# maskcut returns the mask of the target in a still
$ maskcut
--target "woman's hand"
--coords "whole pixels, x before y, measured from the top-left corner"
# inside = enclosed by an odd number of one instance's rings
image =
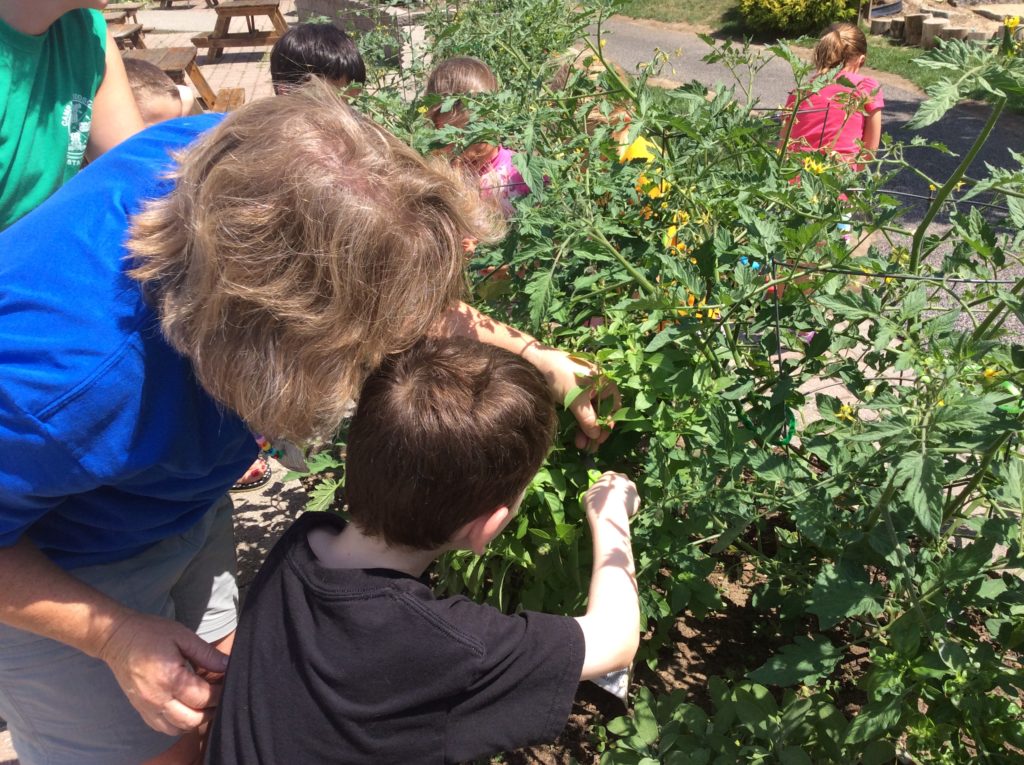
[[[210,682],[201,675],[222,673],[227,667],[227,657],[182,625],[174,621],[138,613],[130,613],[114,629],[99,653],[99,658],[106,662],[131,703],[150,727],[167,735],[178,735],[198,727],[207,720],[220,695],[220,686]]]
[[[556,400],[562,403],[576,389],[583,389],[572,400],[568,407],[580,425],[574,442],[578,448],[592,450],[609,438],[612,426],[609,415],[621,406],[621,397],[615,384],[599,373],[594,366],[583,360],[561,351],[536,344],[525,350],[523,356],[544,374]]]
[[[540,370],[545,377],[556,401],[563,402],[576,388],[583,388],[582,392],[572,400],[569,406],[581,427],[574,441],[579,448],[594,449],[608,438],[612,424],[607,415],[621,406],[619,391],[613,383],[599,374],[592,365],[562,351],[544,346],[531,336],[487,316],[465,303],[458,303],[438,322],[436,329],[437,335],[473,337],[479,341],[500,347],[520,355]]]

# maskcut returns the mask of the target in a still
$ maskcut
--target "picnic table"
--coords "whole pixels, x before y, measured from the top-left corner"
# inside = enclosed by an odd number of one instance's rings
[[[143,29],[141,24],[119,23],[108,23],[108,28],[112,35],[119,49],[123,51],[130,48],[135,49],[144,49],[146,48],[143,38]]]
[[[248,47],[271,46],[288,30],[288,26],[281,12],[277,0],[226,0],[213,7],[218,15],[214,30],[210,34],[192,37],[192,43],[201,48],[208,48],[208,59],[216,59],[223,55],[224,47]],[[247,26],[247,32],[229,32],[230,21],[236,17],[245,17]],[[261,31],[256,29],[255,16],[267,16],[274,28],[270,31]]]
[[[137,13],[144,5],[140,2],[127,2],[123,3],[112,3],[108,5],[104,12],[104,17],[108,14],[123,14],[132,23],[138,23]]]
[[[104,10],[102,14],[105,21],[108,25],[123,24],[126,22],[126,12],[122,11],[116,11]]]
[[[181,47],[158,48],[127,50],[122,53],[123,58],[132,58],[147,61],[162,70],[177,84],[185,84],[186,75],[198,92],[201,105],[207,109],[215,109],[216,97],[211,87],[203,75],[196,61],[198,51],[194,46]]]

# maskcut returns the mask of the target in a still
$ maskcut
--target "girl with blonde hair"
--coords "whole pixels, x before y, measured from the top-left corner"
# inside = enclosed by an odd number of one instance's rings
[[[784,140],[788,136],[788,150],[795,151],[834,153],[859,168],[858,160],[872,158],[880,143],[884,102],[880,83],[860,72],[866,61],[867,41],[862,31],[853,23],[836,23],[827,28],[814,48],[813,60],[820,76],[836,70],[835,81],[802,98],[794,114],[783,126],[782,133]],[[792,111],[799,95],[795,92],[790,94],[786,109]]]

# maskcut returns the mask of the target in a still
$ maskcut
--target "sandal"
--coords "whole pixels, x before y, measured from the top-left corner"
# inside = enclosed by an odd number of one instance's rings
[[[262,469],[260,473],[257,477],[246,480],[239,480],[232,485],[230,491],[235,492],[241,492],[254,490],[262,487],[269,483],[272,477],[272,469],[266,457],[260,454],[252,465],[260,464]],[[245,472],[247,473],[252,470],[252,466]]]

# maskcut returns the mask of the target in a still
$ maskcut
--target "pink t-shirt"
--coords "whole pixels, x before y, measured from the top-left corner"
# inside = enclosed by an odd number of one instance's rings
[[[494,158],[482,168],[480,176],[480,186],[483,198],[494,199],[498,202],[505,217],[511,217],[515,211],[510,200],[530,194],[530,189],[513,163],[514,152],[500,145]]]
[[[829,84],[800,103],[790,135],[789,151],[832,151],[849,156],[855,156],[859,151],[858,142],[863,140],[865,120],[868,115],[883,108],[884,102],[880,85],[873,79],[856,73],[840,72],[836,78],[847,80],[854,85],[855,89],[839,83]],[[848,114],[850,100],[857,101],[868,98],[864,108]],[[786,109],[791,109],[795,101],[795,93],[790,93]]]

